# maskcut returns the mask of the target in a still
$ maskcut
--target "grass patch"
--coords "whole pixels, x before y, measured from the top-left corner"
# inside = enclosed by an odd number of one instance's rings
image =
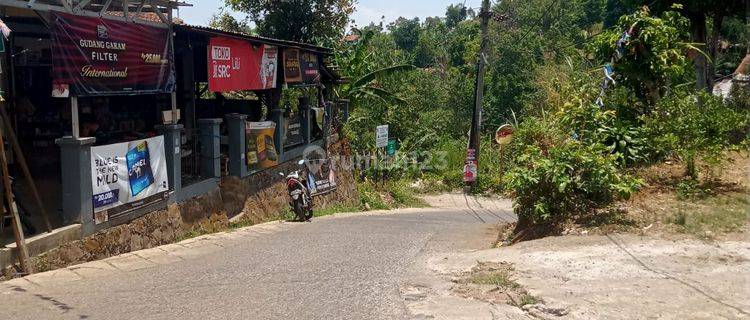
[[[314,209],[314,217],[322,217],[332,215],[339,213],[352,212],[356,212],[361,211],[360,207],[353,205],[345,205],[338,204],[322,209]]]
[[[509,273],[505,271],[496,271],[489,273],[481,273],[472,275],[469,281],[474,284],[483,285],[491,285],[503,288],[504,289],[515,289],[520,288],[520,285],[511,279]]]
[[[177,243],[187,240],[213,233],[201,228],[194,228],[186,232],[181,236],[177,238],[174,242]]]
[[[426,207],[427,205],[423,200],[419,198],[411,187],[408,181],[402,180],[387,181],[385,184],[372,182],[368,180],[357,185],[360,196],[360,210],[386,210],[395,208],[414,207]]]
[[[426,207],[427,205],[422,199],[416,196],[415,192],[411,189],[410,184],[404,180],[386,184],[389,186],[388,190],[393,200],[393,204],[397,207]]]
[[[746,194],[743,193],[739,194],[735,194],[712,197],[692,202],[684,201],[680,201],[675,208],[676,212],[673,216],[668,218],[667,221],[677,226],[680,232],[691,234],[704,238],[711,238],[718,234],[740,232],[746,226],[750,209],[750,203]]]
[[[527,294],[521,296],[518,307],[523,307],[523,306],[536,304],[541,302],[541,300],[534,296]]]
[[[369,207],[370,210],[384,210],[389,209],[389,207],[385,200],[381,197],[381,193],[378,188],[374,183],[367,181],[357,184],[358,191],[360,196],[360,204],[362,208]]]

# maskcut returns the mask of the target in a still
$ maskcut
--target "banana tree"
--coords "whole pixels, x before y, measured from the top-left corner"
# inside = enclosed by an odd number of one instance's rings
[[[368,50],[371,41],[374,34],[371,30],[366,32],[357,32],[358,39],[352,43],[345,43],[335,56],[335,61],[339,68],[342,74],[348,81],[335,89],[336,96],[340,99],[348,99],[356,106],[359,101],[368,98],[374,98],[382,100],[389,103],[400,104],[406,102],[394,93],[384,88],[379,84],[378,79],[387,76],[414,69],[415,67],[409,64],[399,64],[378,68],[371,60],[373,53]]]

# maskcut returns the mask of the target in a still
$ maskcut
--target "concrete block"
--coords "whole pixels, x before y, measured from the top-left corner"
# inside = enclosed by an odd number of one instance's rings
[[[26,239],[27,248],[29,252],[29,256],[33,257],[56,248],[65,243],[81,239],[81,224],[75,224],[53,230],[51,233],[43,233]],[[16,248],[16,244],[12,243],[0,249],[0,267],[4,268],[17,263]]]

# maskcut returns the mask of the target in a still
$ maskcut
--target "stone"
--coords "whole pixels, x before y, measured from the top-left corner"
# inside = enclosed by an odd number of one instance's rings
[[[62,262],[66,264],[75,263],[81,261],[84,255],[84,251],[80,241],[76,241],[69,244],[64,245],[57,250],[58,256]]]
[[[100,250],[100,243],[96,240],[99,240],[95,237],[88,237],[83,240],[83,244],[84,248],[87,252],[93,252],[98,251],[99,248]]]
[[[132,234],[131,237],[129,246],[131,251],[137,251],[143,249],[142,240],[142,236],[139,234]]]

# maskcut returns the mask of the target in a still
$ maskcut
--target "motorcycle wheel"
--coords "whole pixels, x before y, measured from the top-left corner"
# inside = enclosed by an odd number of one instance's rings
[[[298,220],[299,221],[301,222],[306,220],[305,211],[302,206],[302,202],[299,200],[293,202],[293,209]]]

